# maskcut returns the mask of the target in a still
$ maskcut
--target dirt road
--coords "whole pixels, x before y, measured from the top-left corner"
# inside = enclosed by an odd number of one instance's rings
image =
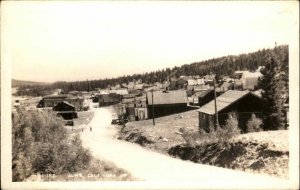
[[[104,108],[99,108],[95,109],[95,114],[90,124],[92,131],[90,131],[90,127],[86,128],[82,133],[81,137],[83,141],[84,146],[90,149],[93,155],[99,158],[113,162],[119,167],[127,170],[136,178],[150,182],[172,182],[173,185],[178,184],[185,186],[200,186],[204,188],[223,188],[227,186],[238,188],[252,188],[256,189],[260,187],[266,187],[278,189],[282,189],[288,185],[288,181],[267,176],[253,174],[205,165],[197,164],[187,161],[180,160],[145,149],[135,144],[118,140],[115,138],[116,132],[115,126],[110,125],[112,117],[113,109],[112,107],[108,107]]]

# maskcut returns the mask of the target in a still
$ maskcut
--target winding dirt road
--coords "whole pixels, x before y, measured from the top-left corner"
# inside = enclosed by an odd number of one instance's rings
[[[110,124],[113,112],[114,112],[112,107],[96,108],[94,117],[90,123],[92,127],[92,131],[90,131],[89,126],[81,135],[83,145],[91,150],[93,155],[98,158],[111,161],[119,167],[128,171],[136,178],[150,182],[172,182],[172,184],[182,184],[186,185],[199,186],[203,188],[223,188],[229,186],[232,188],[249,188],[253,189],[263,188],[282,189],[288,185],[288,181],[267,176],[254,174],[200,164],[196,164],[188,161],[184,161],[161,154],[145,149],[138,145],[123,141],[117,140],[115,137],[117,132],[115,126]]]

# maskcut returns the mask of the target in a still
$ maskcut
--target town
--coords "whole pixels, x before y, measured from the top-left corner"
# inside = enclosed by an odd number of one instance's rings
[[[13,113],[17,114],[19,109],[23,107],[28,111],[38,110],[54,114],[56,118],[63,122],[71,140],[79,134],[84,145],[92,150],[94,155],[110,160],[117,165],[121,165],[119,157],[104,156],[103,153],[112,154],[116,147],[109,146],[115,146],[121,141],[127,141],[139,145],[143,148],[180,159],[227,168],[255,173],[261,173],[282,178],[288,178],[288,141],[283,143],[283,139],[287,139],[289,124],[289,106],[287,90],[283,91],[282,96],[275,100],[281,102],[277,112],[282,114],[272,118],[282,120],[269,121],[270,113],[266,111],[266,90],[265,83],[268,68],[281,63],[268,60],[263,65],[253,69],[236,70],[230,75],[219,75],[211,72],[205,75],[175,76],[176,72],[170,72],[165,81],[149,83],[140,79],[108,85],[104,88],[91,88],[91,84],[87,80],[89,91],[75,90],[66,91],[67,88],[55,88],[49,91],[49,84],[24,85],[13,89]],[[130,175],[126,171],[132,171],[136,169],[128,167],[119,177],[109,174],[98,177],[103,180],[103,176],[109,176],[114,179],[118,178],[130,180]],[[49,94],[42,96],[25,96],[42,87]],[[106,144],[96,143],[98,138],[105,139]],[[274,47],[282,51],[286,46]],[[92,148],[93,143],[103,148]],[[128,145],[121,145],[125,151]],[[273,75],[282,72],[277,70]],[[23,81],[12,81],[15,84]],[[138,152],[144,156],[143,150]],[[237,159],[244,160],[236,163]],[[232,147],[238,151],[231,151]],[[273,53],[274,59],[278,56]],[[275,142],[274,137],[280,140]],[[76,181],[80,178],[71,178]],[[83,172],[85,177],[89,175]],[[144,176],[145,180],[150,177]]]
[[[249,120],[252,113],[256,114],[262,112],[261,89],[258,89],[258,80],[262,75],[260,72],[261,66],[255,72],[246,71],[235,71],[236,78],[225,76],[218,81],[214,81],[216,75],[194,76],[181,76],[178,78],[170,77],[170,80],[162,83],[158,82],[151,84],[144,83],[140,80],[127,83],[118,84],[104,89],[95,89],[89,92],[85,91],[71,91],[66,94],[61,94],[61,89],[56,89],[54,94],[42,97],[36,106],[38,108],[52,109],[65,119],[68,124],[74,122],[69,122],[78,117],[77,112],[89,110],[93,103],[97,103],[99,107],[114,105],[117,113],[117,123],[122,123],[125,121],[137,121],[170,115],[191,110],[199,111],[199,127],[207,130],[209,123],[209,119],[204,119],[216,114],[214,108],[214,98],[216,98],[217,104],[217,112],[224,113],[229,113],[233,111],[247,113],[247,116],[239,117],[244,119],[238,123],[244,123],[243,130],[246,133],[245,122]],[[23,100],[15,99],[15,107],[19,105]],[[225,118],[223,118],[219,121],[224,124]]]
[[[298,25],[298,2],[288,1],[239,2],[179,1],[166,2],[144,1],[87,1],[28,2],[8,1],[1,6],[2,27],[1,34],[1,120],[1,189],[237,189],[299,189],[299,142],[298,93],[299,88]]]

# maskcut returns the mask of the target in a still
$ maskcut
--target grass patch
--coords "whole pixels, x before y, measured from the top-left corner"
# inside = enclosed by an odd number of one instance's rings
[[[130,181],[137,180],[131,176],[132,175],[125,170],[124,170],[117,167],[112,163],[107,161],[103,161],[95,158],[93,158],[90,163],[87,169],[73,173],[67,173],[59,175],[46,174],[44,175],[32,175],[31,179],[28,179],[33,181],[38,179],[39,177],[40,181],[42,181],[46,182],[51,181]]]

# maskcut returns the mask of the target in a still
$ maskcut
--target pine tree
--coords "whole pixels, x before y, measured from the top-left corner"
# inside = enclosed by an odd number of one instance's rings
[[[261,72],[263,75],[259,82],[259,86],[263,89],[262,96],[264,107],[264,119],[263,117],[264,125],[264,130],[273,130],[282,129],[286,128],[286,109],[284,106],[288,99],[288,58],[287,60],[288,54],[283,50],[279,48],[280,53],[272,53],[268,56],[265,67]]]

